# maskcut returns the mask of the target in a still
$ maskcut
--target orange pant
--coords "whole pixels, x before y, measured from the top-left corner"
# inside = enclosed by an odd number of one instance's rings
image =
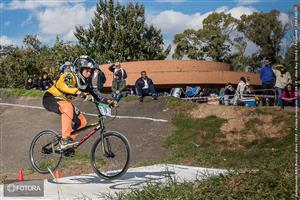
[[[79,122],[80,124],[81,125],[74,130],[76,130],[84,127],[87,125],[87,121],[81,112],[78,116],[77,116],[74,110],[74,107],[70,102],[62,100],[57,102],[59,105],[59,109],[61,113],[61,118],[62,134],[62,138],[64,139],[69,137],[74,140],[77,136],[79,134],[74,134],[70,135],[73,130],[72,124],[74,124],[76,120],[78,124]]]

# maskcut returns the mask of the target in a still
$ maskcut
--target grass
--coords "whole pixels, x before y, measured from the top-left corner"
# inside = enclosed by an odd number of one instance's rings
[[[60,168],[67,169],[67,168],[76,167],[90,167],[91,165],[91,158],[89,154],[85,154],[77,152],[76,152],[74,156],[72,157],[63,157],[62,164],[61,162]],[[105,161],[102,159],[97,157],[96,159],[96,163],[97,165],[101,164],[105,164]]]
[[[44,92],[39,90],[29,90],[18,88],[0,88],[0,93],[3,93],[4,95],[13,96],[20,96],[35,97],[39,97],[43,96]]]
[[[193,107],[185,102],[174,102],[172,99],[169,104],[179,110],[172,120],[173,127],[173,134],[167,138],[164,145],[170,152],[170,156],[164,159],[163,162],[206,167],[224,168],[234,170],[229,175],[212,177],[205,180],[201,180],[191,183],[170,182],[164,185],[149,185],[140,190],[134,190],[126,194],[120,192],[114,199],[136,200],[149,199],[156,199],[160,200],[167,199],[260,199],[292,199],[294,192],[294,134],[292,120],[292,113],[287,113],[277,112],[268,108],[264,114],[265,109],[256,109],[253,115],[272,115],[272,123],[284,122],[285,130],[291,132],[282,138],[260,138],[254,143],[249,142],[242,148],[232,148],[225,139],[220,129],[226,120],[213,116],[197,119],[191,118],[184,110]],[[244,128],[241,132],[252,130],[254,125],[263,123],[257,117],[249,116],[249,119]]]
[[[125,102],[136,101],[138,102],[138,96],[136,95],[128,95],[125,97],[121,98],[121,102]]]
[[[210,178],[204,181],[202,179],[192,183],[188,182],[181,183],[174,181],[169,181],[165,186],[157,185],[148,185],[142,190],[134,190],[129,193],[118,193],[116,197],[106,196],[106,199],[139,200],[150,200],[154,199],[159,200],[170,200],[177,199],[184,200],[203,199],[203,200],[228,199],[292,199],[293,185],[293,176],[291,172],[274,171],[270,172],[265,170],[262,170],[254,173],[252,172],[239,173],[241,174],[233,173],[225,176],[223,175]],[[281,180],[277,177],[283,178]]]
[[[248,143],[245,148],[229,148],[229,144],[226,140],[222,140],[223,135],[221,133],[220,128],[225,121],[225,120],[215,116],[211,116],[204,118],[194,119],[184,114],[178,114],[173,118],[172,122],[175,127],[172,134],[165,142],[165,147],[171,151],[171,156],[164,161],[180,164],[188,164],[197,166],[227,168],[236,169],[247,168],[245,169],[257,168],[264,166],[272,166],[274,167],[282,164],[282,160],[290,156],[287,151],[288,149],[292,152],[293,140],[293,135],[292,133],[283,138],[264,138],[254,143]],[[255,118],[246,123],[246,127],[252,124],[261,123]]]
[[[64,157],[60,166],[60,168],[65,168],[77,166],[90,166],[90,156],[86,154],[81,154],[83,153],[76,152],[76,154],[72,157]]]
[[[245,126],[243,130],[245,133],[246,135],[247,133],[247,132],[251,131],[255,133],[258,133],[259,131],[258,129],[257,131],[256,125],[261,125],[264,123],[257,118],[255,117],[252,118],[250,118],[245,124]]]
[[[167,98],[166,102],[168,107],[169,107],[179,112],[184,112],[189,111],[197,107],[197,104],[189,101],[179,100],[175,98],[171,97],[172,98]]]
[[[90,155],[77,152],[76,152],[74,156],[70,157],[66,157],[64,156],[59,166],[59,168],[64,169],[68,169],[74,167],[86,167],[90,168],[91,166],[91,160]],[[49,164],[42,162],[40,164],[39,162],[39,167],[43,168],[41,169],[46,169],[49,165]],[[105,162],[104,160],[100,158],[96,158],[96,161],[97,165],[100,164],[105,164]],[[32,174],[36,172],[33,168],[32,166],[28,168],[29,173]],[[55,160],[55,162],[50,164],[50,166],[53,166],[56,162],[58,160]]]

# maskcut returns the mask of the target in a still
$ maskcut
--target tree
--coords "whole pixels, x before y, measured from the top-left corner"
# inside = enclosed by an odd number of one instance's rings
[[[147,26],[145,23],[145,13],[144,8],[142,5],[130,3],[126,6],[122,5],[118,2],[115,4],[113,0],[100,0],[96,7],[95,15],[87,28],[81,27],[83,26],[76,27],[74,34],[78,40],[80,45],[86,53],[96,58],[99,63],[103,63],[109,61],[128,61],[150,59],[165,59],[170,50],[169,46],[165,51],[162,44],[164,44],[160,30],[156,30],[153,26]]]
[[[31,35],[27,34],[27,36],[26,34],[23,40],[23,43],[27,49],[30,49],[34,51],[39,51],[41,47],[42,43],[41,42],[38,38],[37,35]]]
[[[280,42],[283,36],[284,29],[281,23],[278,19],[280,13],[276,10],[273,10],[268,13],[254,13],[248,16],[244,15],[241,16],[241,19],[237,27],[237,30],[243,32],[247,38],[248,38],[260,47],[260,57],[262,58],[266,57],[269,58],[275,62],[278,62],[279,60]]]
[[[284,39],[282,42],[280,55],[281,54],[287,55],[287,52],[289,48],[294,42],[296,40],[295,29],[296,28],[295,23],[299,23],[300,19],[300,15],[298,13],[297,16],[298,17],[296,20],[296,13],[293,9],[292,11],[288,12],[288,18],[287,22],[284,26]],[[297,4],[293,6],[298,10],[299,13],[300,9],[300,4]],[[300,38],[300,31],[297,31],[297,37]]]
[[[300,42],[299,41],[296,47],[296,44],[294,44],[289,48],[285,56],[285,58],[284,62],[287,67],[287,69],[291,74],[291,75],[294,79],[295,75],[295,65],[296,61],[295,60],[296,49],[297,47],[298,58],[298,62],[297,60],[298,66],[298,72],[297,77],[300,78],[300,60],[299,62],[300,54]]]
[[[37,35],[26,35],[23,40],[23,43],[25,47],[23,52],[22,50],[22,55],[23,55],[19,63],[24,68],[28,75],[29,74],[34,74],[39,73],[40,69],[39,70],[40,65],[38,63],[38,58],[41,51],[42,45],[41,41],[38,39]]]
[[[8,51],[5,55],[2,54],[0,58],[0,87],[20,87],[24,85],[25,81],[27,75],[26,68],[23,63],[24,63],[25,53],[24,55],[24,50],[17,47],[12,47],[12,45],[9,49],[9,53]]]
[[[59,66],[68,60],[72,62],[77,56],[84,53],[80,47],[69,42],[65,42],[58,37],[57,38],[52,48],[48,46],[39,41],[36,35],[26,35],[24,38],[22,47],[8,46],[0,46],[0,87],[23,87],[28,77],[33,75],[40,76],[42,72],[47,72],[52,78],[56,78],[59,72]]]
[[[237,20],[230,15],[231,14],[220,13],[213,13],[203,20],[203,28],[198,30],[188,29],[181,33],[175,35],[174,40],[176,47],[174,54],[172,55],[174,59],[181,59],[185,56],[191,59],[195,59],[200,60],[208,57],[215,61],[219,61],[224,62],[228,61],[230,54],[232,42],[230,36],[236,25]]]

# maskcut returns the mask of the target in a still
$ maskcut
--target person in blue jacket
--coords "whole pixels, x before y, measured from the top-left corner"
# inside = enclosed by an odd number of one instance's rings
[[[276,79],[271,65],[272,63],[269,59],[265,59],[264,64],[261,69],[260,72],[260,77],[262,84],[263,94],[262,103],[264,107],[267,103],[268,101],[269,106],[273,105],[274,101],[274,99],[275,98],[269,97],[274,95],[273,88],[274,90],[274,84]]]
[[[137,79],[135,84],[136,92],[139,97],[139,101],[142,102],[143,102],[143,98],[146,96],[153,96],[151,97],[155,100],[157,100],[157,93],[155,88],[154,85],[153,81],[148,77],[147,76],[146,71],[142,71],[141,73],[141,77],[138,79]]]

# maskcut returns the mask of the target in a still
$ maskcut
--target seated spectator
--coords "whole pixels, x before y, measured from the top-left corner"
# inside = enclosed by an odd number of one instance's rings
[[[282,92],[280,97],[282,101],[281,108],[284,109],[284,107],[289,106],[295,106],[296,99],[298,98],[297,92],[295,90],[294,86],[290,83],[288,84],[287,84]]]
[[[287,84],[292,82],[291,76],[289,72],[287,70],[284,64],[280,64],[276,66],[277,67],[273,69],[273,71],[276,77],[275,87],[276,91],[276,104],[277,106],[281,106],[282,102],[280,97],[282,92]]]
[[[46,90],[50,88],[53,84],[52,80],[49,78],[47,73],[45,72],[43,72],[41,79],[39,83],[39,88],[42,90]]]
[[[38,86],[36,82],[35,83],[31,77],[30,76],[27,80],[26,85],[25,83],[25,87],[27,90],[34,89],[38,89]]]
[[[109,65],[109,69],[112,73],[113,71],[113,77],[114,79],[114,75],[117,73],[120,73],[121,74],[121,78],[124,79],[128,78],[127,77],[127,74],[125,70],[125,69],[122,68],[120,63],[118,62],[114,64],[113,63],[110,67]]]
[[[231,99],[233,99],[235,92],[235,90],[231,84],[232,83],[227,83],[225,87],[224,96],[224,103],[225,105],[229,105],[231,101]]]
[[[116,71],[118,72],[114,75],[114,78],[112,84],[112,93],[113,91],[112,96],[113,100],[117,101],[118,103],[125,93],[124,91],[126,88],[126,81],[123,79],[120,71]]]
[[[150,78],[147,77],[146,71],[142,71],[141,73],[141,77],[140,78],[136,80],[135,86],[136,88],[136,92],[139,97],[140,102],[143,102],[143,98],[146,96],[153,96],[151,97],[155,100],[157,99],[157,95],[153,82]]]
[[[134,94],[134,90],[130,87],[126,87],[123,91],[126,93],[126,97],[128,95],[133,95]]]
[[[253,95],[252,89],[250,85],[246,84],[245,88],[243,92],[243,96],[245,97],[249,97],[249,96]]]

